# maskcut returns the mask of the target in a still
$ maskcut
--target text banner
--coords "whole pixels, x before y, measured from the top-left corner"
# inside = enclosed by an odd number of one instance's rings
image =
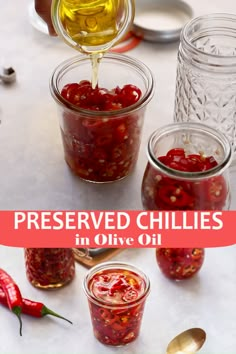
[[[76,247],[127,248],[178,247],[220,247],[232,245],[236,243],[236,235],[234,227],[236,216],[236,211],[228,211],[224,212],[218,211],[2,211],[0,214],[0,244],[15,247],[33,247],[37,248],[42,247]]]

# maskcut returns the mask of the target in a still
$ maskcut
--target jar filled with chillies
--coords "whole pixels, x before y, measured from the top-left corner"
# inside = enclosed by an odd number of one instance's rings
[[[205,251],[203,248],[156,248],[156,260],[159,267],[161,271],[167,278],[177,280],[183,280],[191,278],[200,271],[204,261]]]
[[[25,248],[25,258],[26,274],[29,281],[32,285],[38,288],[47,289],[59,288],[67,284],[74,278],[75,272],[75,262],[74,257],[73,250],[69,248]]]
[[[181,123],[177,124],[171,124],[157,130],[151,135],[148,144],[148,163],[144,175],[142,185],[142,199],[143,207],[148,210],[225,210],[229,209],[230,203],[230,192],[229,173],[228,168],[230,164],[232,155],[231,145],[226,137],[214,129],[204,125],[196,123]]]
[[[229,209],[230,203],[230,190],[229,173],[228,168],[231,162],[232,152],[230,143],[226,137],[214,129],[199,123],[180,123],[178,124],[170,124],[155,131],[151,136],[148,143],[148,163],[143,177],[142,186],[142,201],[143,207],[147,210],[169,210],[173,211],[182,210],[211,210],[225,210]],[[156,257],[158,265],[163,274],[169,278],[179,280],[190,278],[198,272],[202,266],[204,258],[204,249],[198,248],[182,248],[174,249],[166,248],[156,249]]]
[[[96,183],[104,183],[118,181],[129,175],[134,170],[138,157],[141,140],[146,108],[154,92],[154,80],[151,71],[141,62],[120,54],[107,53],[99,65],[99,81],[95,89],[90,81],[91,69],[90,58],[81,56],[70,59],[62,63],[55,69],[50,82],[51,93],[57,104],[65,160],[71,170],[83,180]]]
[[[90,311],[92,324],[95,337],[103,344],[114,346],[122,346],[134,341],[139,335],[146,300],[150,290],[150,279],[141,270],[130,264],[119,262],[104,262],[94,267],[89,271],[84,280],[84,290],[87,297]]]

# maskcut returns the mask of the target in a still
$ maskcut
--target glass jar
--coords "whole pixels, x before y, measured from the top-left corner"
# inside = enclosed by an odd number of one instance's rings
[[[32,285],[38,288],[46,289],[55,288],[59,288],[65,285],[70,282],[73,278],[75,274],[75,264],[73,250],[69,248],[25,248],[25,258],[26,274],[29,281]]]
[[[230,200],[229,165],[231,161],[232,151],[230,142],[223,134],[208,126],[198,123],[188,122],[190,123],[182,123],[170,124],[155,131],[149,139],[147,152],[149,161],[144,174],[142,185],[142,199],[143,207],[148,210],[229,210]]]
[[[176,85],[175,103],[174,122],[180,122],[195,121],[209,125],[226,134],[235,150],[236,134],[236,102],[235,98],[236,84],[236,15],[230,14],[222,14],[218,13],[197,17],[186,24],[182,31],[178,54],[178,59]]]
[[[92,323],[95,337],[104,344],[115,346],[120,346],[125,345],[135,340],[139,334],[146,300],[150,290],[150,282],[147,276],[140,270],[133,265],[119,262],[104,262],[92,268],[87,274],[84,280],[84,290],[88,300]]]
[[[56,0],[52,0],[52,20],[56,31],[61,38],[69,45],[75,49],[87,54],[106,52],[108,50],[122,39],[133,22],[135,7],[134,0],[124,0],[120,1],[108,0],[91,1],[85,0],[76,1]]]
[[[172,280],[183,280],[191,278],[197,274],[200,270],[203,264],[205,255],[205,250],[202,248],[156,248],[156,257],[157,263],[162,273],[168,278]]]
[[[109,89],[111,96],[119,85],[120,88],[126,85],[134,85],[141,90],[142,94],[140,98],[136,103],[124,108],[115,108],[115,110],[101,111],[80,108],[74,104],[68,102],[61,94],[63,87],[69,83],[78,83],[85,80],[90,81],[91,71],[91,65],[90,58],[86,56],[78,56],[64,62],[56,68],[52,76],[50,85],[52,95],[57,104],[65,159],[72,171],[81,178],[87,181],[99,183],[111,182],[119,180],[125,177],[131,173],[135,167],[138,156],[146,107],[153,94],[154,86],[153,76],[150,70],[142,63],[135,59],[130,58],[124,55],[111,53],[106,55],[102,60],[100,64],[99,75],[99,87],[104,87],[103,94]],[[114,99],[110,98],[112,104]],[[129,95],[124,95],[127,99]]]

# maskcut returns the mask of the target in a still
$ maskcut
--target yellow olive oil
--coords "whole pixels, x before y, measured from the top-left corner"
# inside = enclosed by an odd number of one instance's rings
[[[112,41],[117,37],[119,30],[121,18],[124,10],[124,0],[61,0],[61,3],[59,15],[61,23],[67,33],[73,40],[75,42],[83,48],[104,45]]]
[[[68,44],[83,53],[90,55],[92,66],[92,87],[95,88],[98,81],[98,67],[104,53],[114,45],[117,41],[125,32],[133,19],[134,13],[134,4],[133,0],[53,0],[52,11],[52,16],[56,30]]]
[[[93,53],[95,54],[91,54],[90,57],[92,65],[92,76],[91,81],[93,90],[96,87],[98,83],[98,72],[99,64],[103,56],[103,54],[101,53]]]

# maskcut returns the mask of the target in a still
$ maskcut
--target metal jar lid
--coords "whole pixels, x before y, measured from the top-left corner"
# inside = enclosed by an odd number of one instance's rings
[[[191,7],[186,3],[180,0],[136,0],[135,18],[133,24],[132,31],[135,35],[144,39],[145,40],[153,42],[169,42],[174,41],[179,39],[181,31],[183,27],[193,16],[193,11]]]

